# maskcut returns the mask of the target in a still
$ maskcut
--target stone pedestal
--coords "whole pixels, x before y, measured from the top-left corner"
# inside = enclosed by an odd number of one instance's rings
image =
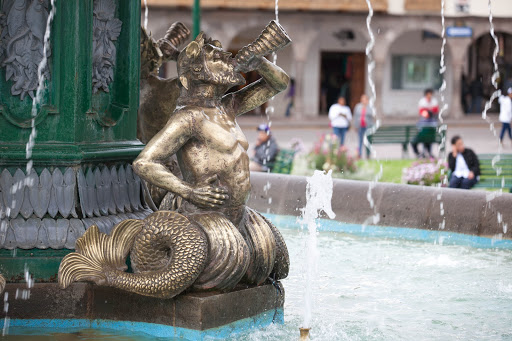
[[[187,293],[171,299],[165,300],[136,295],[110,288],[100,287],[84,283],[75,283],[65,290],[59,289],[56,283],[36,284],[30,291],[30,299],[22,300],[23,290],[27,289],[26,284],[7,284],[8,300],[8,313],[2,312],[0,329],[6,315],[10,320],[10,327],[20,326],[38,328],[51,328],[52,331],[65,329],[68,333],[82,329],[105,329],[141,332],[160,337],[181,337],[191,340],[202,340],[207,337],[225,339],[253,328],[260,328],[273,323],[283,323],[284,289],[279,282],[280,291],[270,284],[249,288],[240,287],[229,293]],[[18,290],[18,299],[15,298]]]

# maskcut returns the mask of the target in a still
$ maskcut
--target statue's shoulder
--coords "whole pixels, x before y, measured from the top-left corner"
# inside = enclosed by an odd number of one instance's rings
[[[174,112],[168,122],[168,124],[174,125],[176,124],[180,126],[185,127],[191,128],[191,131],[195,131],[202,126],[202,122],[205,120],[205,116],[203,108],[197,106],[191,105],[187,105],[185,106],[177,106]]]
[[[177,106],[173,114],[175,118],[185,118],[197,120],[204,116],[202,108],[194,105],[185,105],[183,106]]]

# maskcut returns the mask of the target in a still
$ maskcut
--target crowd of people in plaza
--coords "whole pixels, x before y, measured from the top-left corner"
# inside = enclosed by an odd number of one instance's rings
[[[353,113],[346,103],[346,99],[341,95],[337,102],[330,107],[329,112],[330,124],[334,134],[338,137],[341,147],[345,144],[346,134],[353,124],[358,136],[358,156],[363,158],[363,152],[365,141],[366,131],[374,125],[374,113],[369,105],[368,96],[363,94]],[[450,172],[449,187],[468,189],[473,187],[478,181],[480,173],[480,166],[478,158],[474,151],[465,147],[463,140],[460,136],[454,136],[451,140],[452,149],[448,156],[448,164]],[[422,134],[426,129],[437,129],[439,122],[439,102],[434,96],[434,89],[426,89],[423,96],[418,103],[418,111],[419,119],[416,125],[418,132],[411,142],[412,148],[417,158],[434,158],[431,143],[422,141],[423,148],[420,152],[419,146]],[[499,138],[501,144],[507,133],[512,141],[512,130],[511,126],[512,116],[512,86],[498,98],[500,106],[499,120],[502,125]],[[475,100],[472,107],[478,107],[478,96],[472,96]],[[476,95],[478,88],[476,82],[472,87]]]
[[[353,111],[348,107],[345,96],[339,96],[338,101],[329,107],[328,115],[333,134],[338,138],[341,148],[345,145],[347,132],[353,127],[358,137],[357,155],[361,159],[366,149],[366,157],[369,159],[366,135],[369,129],[374,127],[375,117],[374,111],[370,105],[368,95],[362,94]],[[480,163],[476,154],[472,149],[465,147],[463,139],[458,135],[451,138],[451,149],[448,153],[447,160],[449,172],[448,187],[466,189],[470,189],[479,181],[480,171]],[[416,125],[418,133],[411,141],[411,146],[417,158],[436,158],[432,151],[432,144],[419,138],[425,130],[438,128],[439,122],[439,101],[435,98],[433,89],[426,89],[423,96],[418,103],[418,114],[419,118]],[[251,171],[269,171],[269,166],[274,162],[279,150],[277,143],[272,135],[268,125],[263,124],[257,127],[258,134],[250,164]],[[507,134],[512,141],[512,87],[509,87],[498,99],[500,110],[499,120],[501,124],[501,131],[499,137],[501,144]],[[293,106],[293,100],[295,93],[294,84],[293,84],[287,95],[289,102],[286,109],[286,117],[290,117],[290,111]],[[478,108],[478,100],[473,104]],[[420,151],[420,144],[423,145]],[[477,88],[476,84],[472,87]]]

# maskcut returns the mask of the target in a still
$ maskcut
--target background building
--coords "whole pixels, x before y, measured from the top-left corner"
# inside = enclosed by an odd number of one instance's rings
[[[278,64],[296,80],[296,98],[293,116],[303,118],[324,115],[339,93],[344,94],[353,108],[361,94],[370,92],[367,76],[368,58],[365,53],[369,37],[366,26],[367,6],[365,0],[279,0],[279,19],[293,40],[293,44],[278,54]],[[440,88],[442,80],[439,74],[441,45],[441,0],[371,0],[375,13],[372,24],[376,39],[374,51],[375,68],[374,75],[376,85],[378,114],[382,116],[417,116],[417,102],[426,87]],[[477,0],[445,0],[446,24],[448,32],[445,61],[447,67],[445,76],[447,84],[446,95],[449,109],[446,115],[455,118],[465,115],[463,106],[470,106],[470,95],[461,96],[468,92],[470,83],[481,75],[484,99],[492,93],[491,77],[493,72],[492,55],[494,44],[489,33],[489,23],[487,1]],[[235,52],[255,39],[267,23],[274,18],[274,0],[201,0],[202,16],[201,29],[222,42],[225,49]],[[495,27],[501,50],[498,60],[500,73],[499,83],[502,88],[512,83],[512,7],[509,0],[492,0],[492,7]],[[150,11],[148,27],[156,38],[163,36],[170,23],[179,20],[192,27],[191,8],[193,0],[147,0]],[[286,104],[285,94],[279,94],[274,103],[276,116],[284,116]],[[167,76],[176,75],[175,64],[165,69]]]

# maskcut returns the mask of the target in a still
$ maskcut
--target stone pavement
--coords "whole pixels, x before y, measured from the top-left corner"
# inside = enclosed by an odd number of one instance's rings
[[[280,147],[289,149],[292,138],[300,138],[303,142],[307,151],[311,150],[315,142],[322,134],[330,132],[329,121],[325,115],[314,119],[296,119],[292,117],[288,119],[282,118],[272,119],[271,124],[272,132]],[[451,149],[449,140],[455,135],[460,135],[464,140],[467,147],[472,149],[477,153],[496,153],[498,149],[498,138],[491,132],[489,123],[483,120],[479,114],[473,114],[457,120],[453,119],[445,119],[448,128],[447,133],[448,142],[447,149]],[[247,137],[252,148],[257,136],[256,128],[258,124],[267,122],[266,116],[241,116],[237,120]],[[377,158],[382,160],[391,159],[398,159],[402,157],[401,145],[376,145]],[[382,120],[382,125],[401,124],[415,124],[417,118],[394,118],[390,117]],[[358,139],[355,129],[351,129],[346,138],[346,145],[354,154],[357,150]],[[506,137],[502,153],[512,153],[512,142]],[[501,129],[501,125],[497,119],[497,114],[490,114],[490,121],[494,122],[498,135]],[[413,157],[413,151],[409,146],[409,157]],[[437,154],[435,145],[432,150]]]

